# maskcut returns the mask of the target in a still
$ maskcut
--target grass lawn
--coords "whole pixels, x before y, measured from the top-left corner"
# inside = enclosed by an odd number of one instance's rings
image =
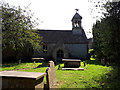
[[[85,67],[83,66],[83,62],[81,62],[81,67],[86,68],[85,69],[84,71],[72,70],[57,70],[58,66],[58,65],[55,66],[56,70],[57,81],[58,85],[57,87],[60,88],[103,88],[101,87],[108,88],[120,88],[120,78],[118,73],[117,73],[119,69],[118,67],[114,66],[108,66],[110,67],[100,65],[96,60],[92,60],[90,61],[86,61],[86,65]],[[2,71],[7,70],[15,70],[19,71],[34,72],[45,72],[47,68],[48,63],[20,63],[22,64],[17,65],[19,64],[3,64]],[[59,66],[63,67],[64,65],[62,64]]]

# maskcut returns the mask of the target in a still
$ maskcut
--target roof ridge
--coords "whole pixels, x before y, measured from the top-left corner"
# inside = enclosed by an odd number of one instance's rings
[[[40,29],[36,29],[39,31],[73,31],[71,30],[50,30]]]

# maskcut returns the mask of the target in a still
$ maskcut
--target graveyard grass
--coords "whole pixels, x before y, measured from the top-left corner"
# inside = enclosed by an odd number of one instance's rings
[[[120,88],[120,77],[117,76],[119,76],[118,72],[119,68],[115,66],[108,66],[110,67],[100,65],[100,62],[97,61],[93,59],[89,60],[91,61],[86,60],[85,63],[86,61],[86,65],[85,67],[83,66],[83,62],[81,62],[81,67],[82,67],[86,69],[84,71],[74,70],[58,70],[58,65],[55,66],[56,70],[57,82],[57,86],[55,87],[60,88],[103,88],[101,87],[108,88]],[[2,71],[7,70],[15,70],[19,71],[34,72],[45,72],[47,68],[47,63],[43,62],[45,63],[29,63],[13,64],[3,64],[1,71],[2,69]],[[65,66],[63,65],[65,64],[60,64],[61,67]],[[46,77],[45,79],[45,84],[46,82]]]

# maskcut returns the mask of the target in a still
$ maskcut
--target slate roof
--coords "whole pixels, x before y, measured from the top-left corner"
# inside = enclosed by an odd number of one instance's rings
[[[87,43],[87,38],[84,31],[83,30],[83,34],[81,35],[74,35],[72,34],[72,30],[38,30],[40,35],[43,37],[43,42],[50,43],[55,43],[59,41],[60,40],[61,40],[65,43]]]
[[[73,19],[82,19],[82,15],[81,17],[76,11],[76,13],[73,17],[71,21],[73,21]]]

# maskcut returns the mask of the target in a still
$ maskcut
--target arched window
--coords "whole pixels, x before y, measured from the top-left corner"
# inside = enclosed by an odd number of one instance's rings
[[[80,27],[80,21],[76,21],[76,23],[75,21],[73,25],[75,25],[72,27]]]

